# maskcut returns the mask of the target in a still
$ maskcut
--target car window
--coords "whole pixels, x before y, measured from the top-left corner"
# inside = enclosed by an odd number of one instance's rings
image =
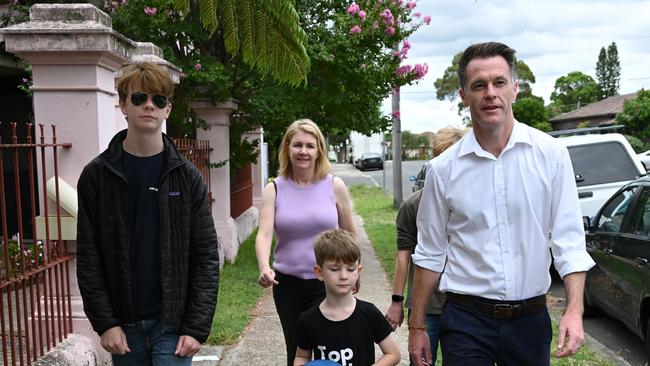
[[[621,225],[624,217],[628,209],[638,187],[632,187],[617,194],[602,210],[598,222],[598,230],[608,232],[620,232]]]
[[[373,158],[380,158],[381,156],[380,154],[376,153],[367,153],[362,155],[362,159]]]
[[[630,219],[631,224],[627,232],[637,235],[645,236],[649,236],[650,232],[650,188],[645,188],[641,193],[638,200]]]
[[[633,162],[627,154],[624,147],[620,143],[613,141],[568,147],[569,152],[576,178],[577,187],[588,186],[612,182],[635,180],[638,176],[638,172]]]

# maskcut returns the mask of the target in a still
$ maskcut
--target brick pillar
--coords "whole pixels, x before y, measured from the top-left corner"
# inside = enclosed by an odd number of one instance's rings
[[[220,240],[220,257],[232,262],[235,258],[239,242],[238,243],[237,227],[230,213],[230,165],[227,161],[223,167],[210,169],[211,190],[213,201],[211,207],[216,229]],[[231,99],[216,105],[208,100],[192,102],[191,107],[201,119],[205,120],[208,127],[207,130],[197,129],[197,139],[208,140],[211,148],[210,163],[218,163],[229,158],[229,137],[230,115],[237,107],[237,102]]]
[[[257,163],[251,165],[252,172],[253,190],[253,205],[259,209],[261,208],[262,196],[262,191],[265,185],[263,174],[263,154],[262,152],[264,140],[264,135],[263,128],[259,127],[253,131],[245,134],[245,138],[249,141],[254,142],[252,141],[258,140],[258,146],[259,152],[257,158]]]

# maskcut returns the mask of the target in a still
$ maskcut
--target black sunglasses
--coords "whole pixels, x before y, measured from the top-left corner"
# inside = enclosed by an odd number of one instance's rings
[[[130,99],[133,105],[137,106],[141,105],[146,102],[148,98],[148,94],[144,92],[140,91],[136,91],[131,94]],[[160,109],[162,109],[166,107],[168,103],[168,98],[162,95],[156,94],[151,97],[153,103]]]

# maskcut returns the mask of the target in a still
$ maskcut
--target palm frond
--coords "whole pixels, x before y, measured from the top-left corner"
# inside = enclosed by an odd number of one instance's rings
[[[217,5],[218,13],[221,24],[226,49],[231,55],[235,55],[239,52],[240,42],[238,28],[239,26],[237,12],[236,0],[218,0]]]
[[[217,7],[217,1],[222,2],[226,2],[230,0],[199,0],[199,8],[200,18],[203,25],[212,35],[216,31],[217,27],[217,15],[216,11]],[[190,1],[186,0],[184,1]]]

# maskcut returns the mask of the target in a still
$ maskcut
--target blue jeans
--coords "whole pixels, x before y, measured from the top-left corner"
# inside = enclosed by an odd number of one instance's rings
[[[113,365],[115,366],[191,366],[192,362],[192,357],[179,357],[174,354],[179,338],[178,334],[163,333],[159,320],[143,320],[132,324],[122,326],[123,331],[125,332],[128,345],[131,351],[123,355],[112,355]]]
[[[430,345],[432,354],[432,361],[431,365],[434,365],[436,362],[439,337],[439,332],[440,314],[426,314],[425,319],[425,325],[426,331],[430,341]],[[416,364],[411,361],[411,366]]]

